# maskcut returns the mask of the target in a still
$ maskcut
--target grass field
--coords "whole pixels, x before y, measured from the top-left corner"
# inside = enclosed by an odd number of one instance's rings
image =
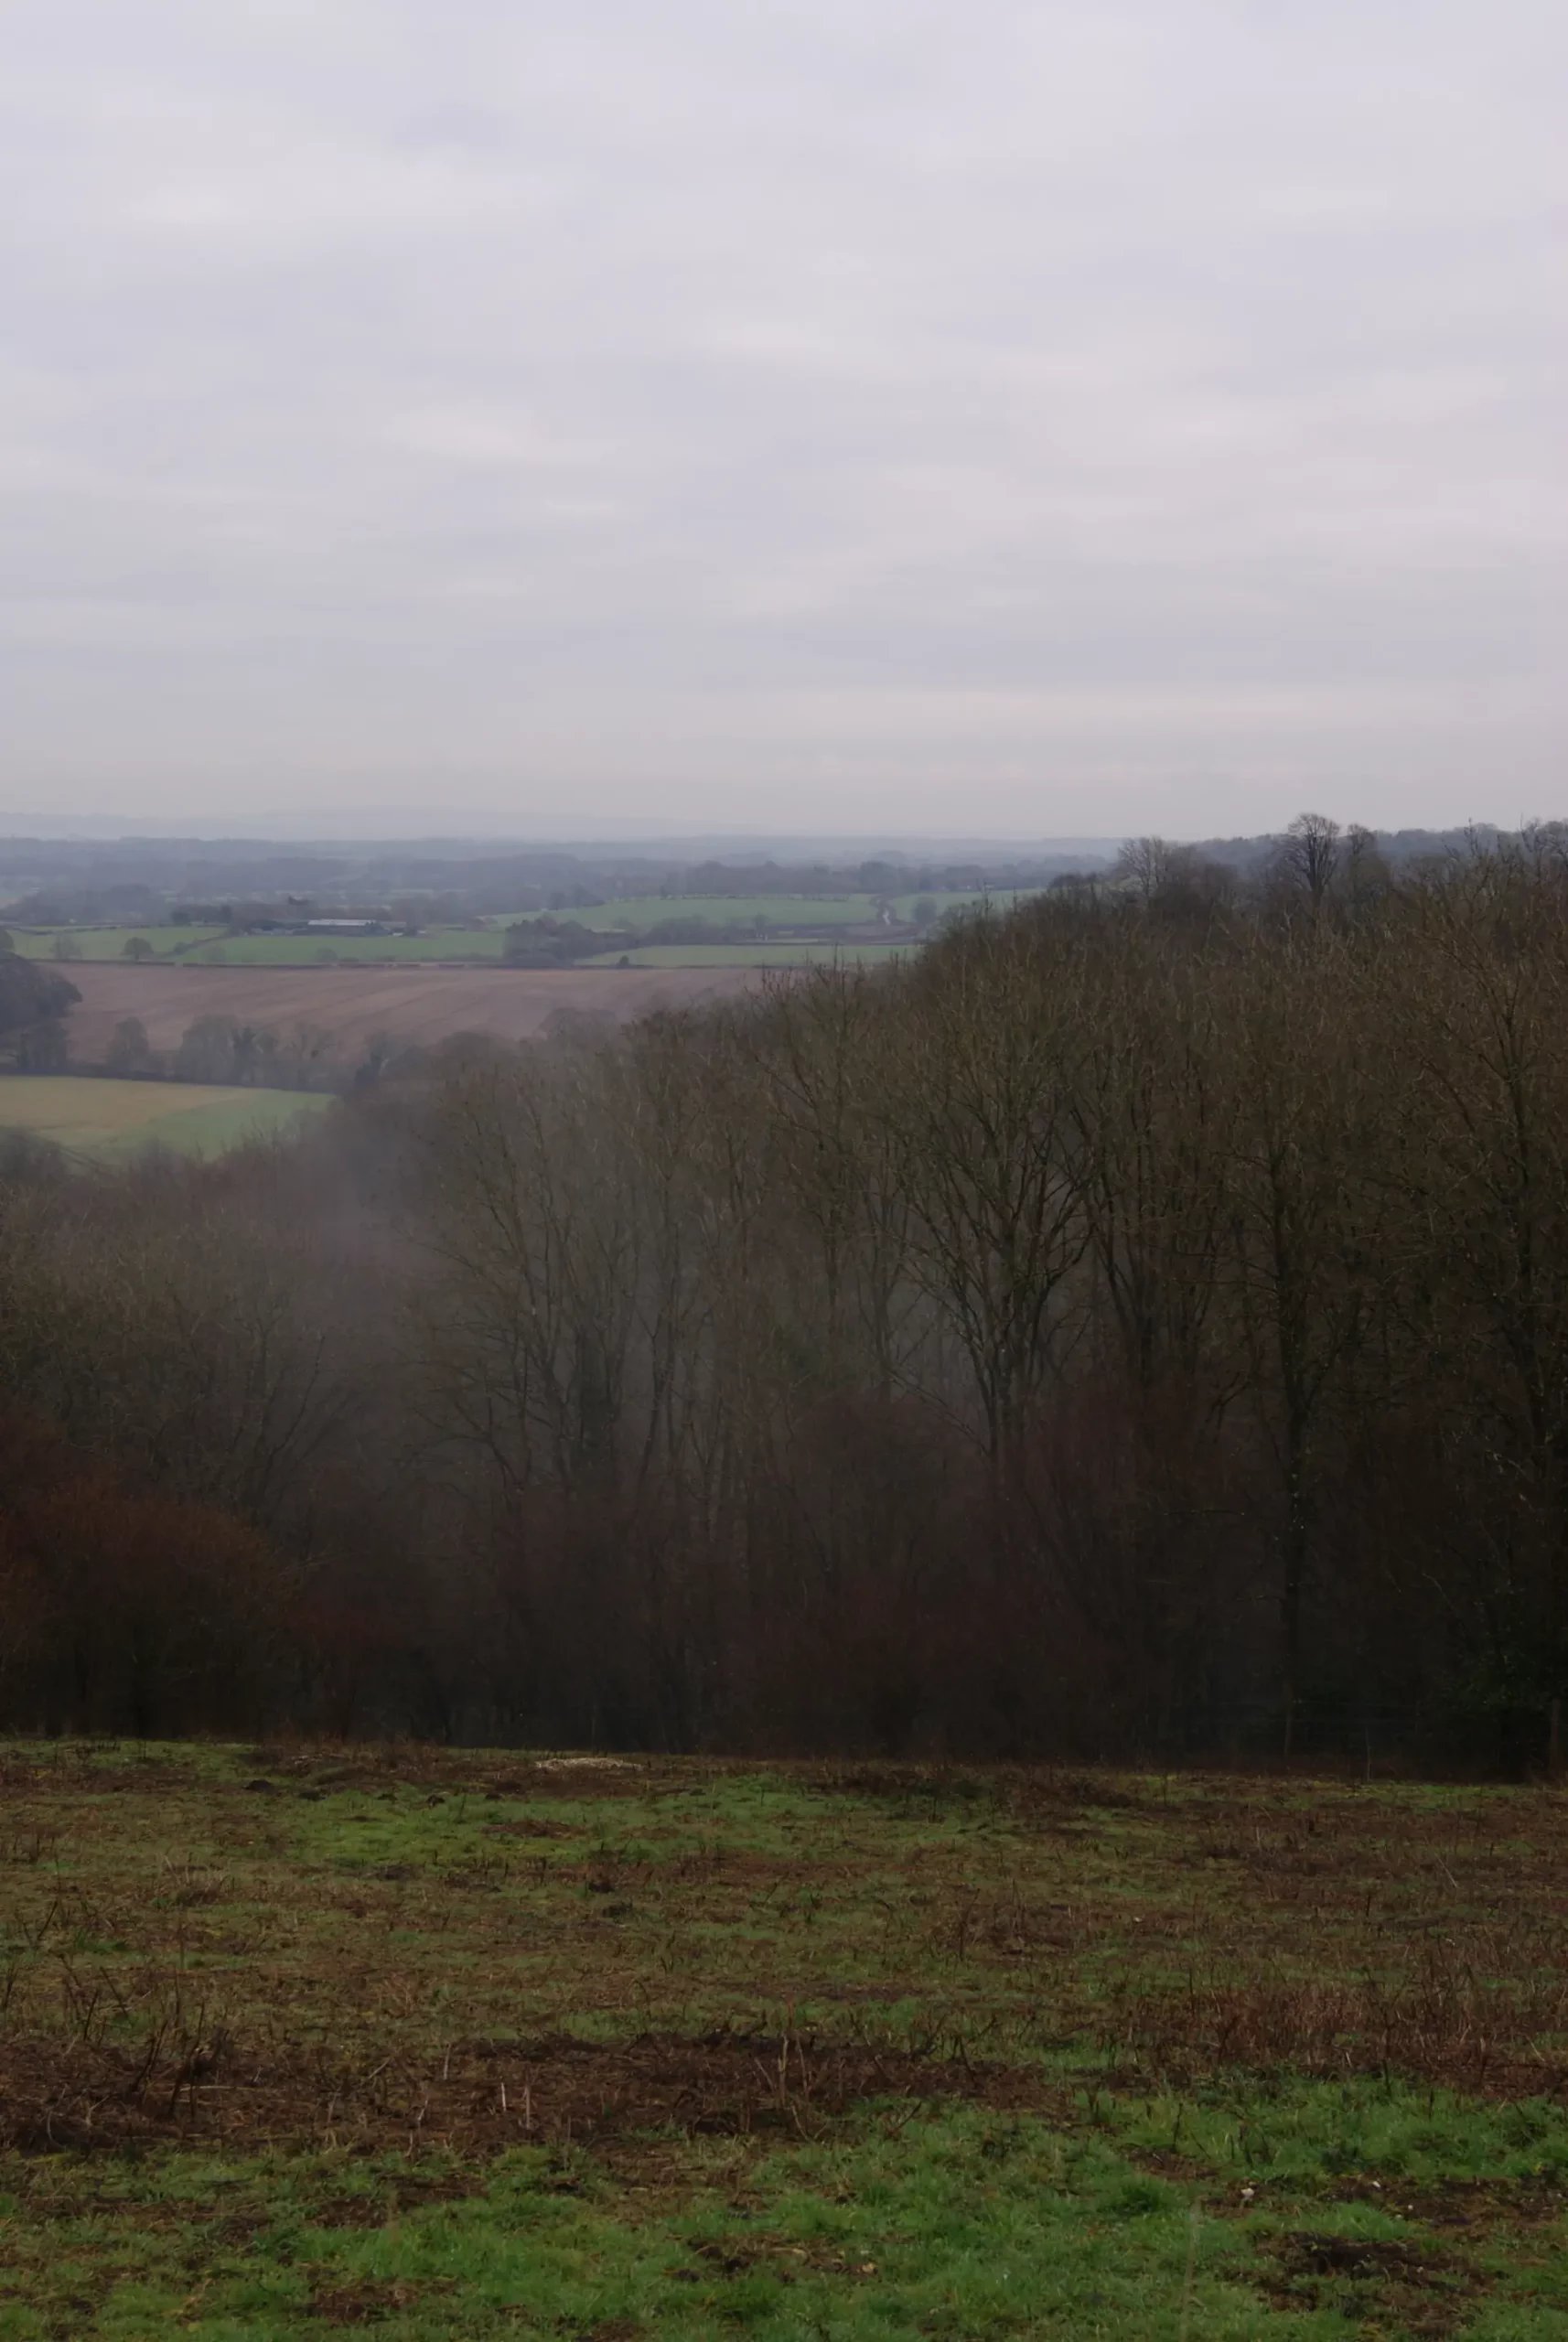
[[[848,941],[843,943],[781,939],[755,944],[650,945],[597,955],[582,964],[588,966],[618,967],[623,955],[630,967],[662,968],[783,968],[824,964],[879,964],[917,946]]]
[[[151,1144],[186,1153],[215,1155],[253,1137],[283,1134],[331,1102],[326,1096],[294,1091],[65,1076],[0,1076],[0,1130],[23,1130],[74,1150],[100,1155],[123,1154]]]
[[[764,918],[770,928],[864,926],[875,919],[878,898],[865,894],[850,896],[650,897],[623,899],[589,908],[563,914],[593,928],[646,930],[664,920],[703,919],[720,926],[742,925]],[[911,919],[917,901],[934,902],[939,915],[950,910],[973,908],[985,898],[977,893],[930,892],[890,898],[896,914],[904,920]],[[1009,908],[1026,897],[1010,892],[990,897],[998,908]]]
[[[619,899],[604,905],[565,914],[590,927],[644,930],[667,920],[701,919],[718,926],[746,924],[761,916],[772,926],[831,926],[864,924],[875,917],[875,902],[870,895],[849,896],[659,896]]]
[[[126,941],[139,935],[152,946],[156,958],[185,957],[187,951],[214,941],[223,931],[218,928],[143,926],[59,929],[6,929],[20,957],[53,959],[57,935],[66,934],[85,961],[92,962],[123,959]],[[5,926],[4,913],[0,913],[0,926]]]
[[[35,1744],[1,1749],[0,2337],[195,2336],[220,2342],[376,2331],[390,2342],[514,2336],[680,2342],[1103,2337],[1103,2342],[1316,2342],[1360,2337],[1542,2342],[1568,2334],[1568,1988],[1563,1931],[1568,1804],[1559,1792],[860,1766],[772,1767],[306,1747],[188,1749]]]
[[[501,928],[436,927],[413,936],[319,938],[257,935],[227,937],[221,929],[148,926],[133,929],[8,929],[21,956],[53,961],[56,932],[67,933],[81,955],[81,961],[60,963],[68,975],[72,964],[124,961],[125,941],[138,934],[151,945],[156,962],[263,966],[311,965],[328,950],[340,962],[421,963],[462,959],[500,960],[505,940]]]

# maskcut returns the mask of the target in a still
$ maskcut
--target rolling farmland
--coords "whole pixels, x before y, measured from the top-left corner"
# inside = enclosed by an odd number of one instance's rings
[[[77,962],[65,971],[82,996],[68,1020],[72,1058],[81,1064],[100,1062],[117,1022],[139,1017],[155,1049],[172,1049],[193,1020],[214,1014],[283,1031],[302,1023],[329,1030],[349,1053],[378,1033],[429,1046],[460,1031],[484,1032],[508,1041],[534,1037],[558,1012],[605,1014],[619,1022],[746,987],[756,976],[743,968],[527,971],[509,969],[386,968],[259,969]]]
[[[906,929],[889,938],[881,918],[881,899],[867,894],[834,896],[644,896],[556,910],[519,912],[519,919],[554,918],[611,939],[644,939],[630,950],[660,953],[659,960],[633,958],[633,965],[758,964],[757,951],[766,946],[766,965],[804,964],[823,958],[840,938],[846,956],[870,956],[897,943],[909,949],[917,905],[929,905],[928,920],[977,907],[985,897],[974,893],[930,892],[888,898],[886,907]],[[145,964],[176,968],[195,965],[307,969],[337,963],[411,966],[494,963],[505,957],[510,915],[491,914],[481,919],[430,924],[415,933],[234,932],[215,925],[6,926],[12,947],[24,958],[63,961],[67,967],[124,962],[127,946],[145,944],[151,956]],[[1000,911],[1023,898],[1002,892],[988,898]],[[688,931],[684,942],[670,940],[670,926]],[[749,930],[739,942],[718,940],[739,929]]]

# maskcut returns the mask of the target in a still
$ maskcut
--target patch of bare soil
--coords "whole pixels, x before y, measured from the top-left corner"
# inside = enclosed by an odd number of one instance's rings
[[[336,2327],[378,2323],[411,2308],[423,2307],[432,2296],[455,2291],[454,2280],[429,2280],[415,2283],[362,2279],[350,2285],[330,2285],[314,2288],[305,2314],[312,2318],[330,2321]]]
[[[1446,2180],[1434,2185],[1415,2186],[1402,2180],[1377,2184],[1365,2179],[1343,2183],[1331,2191],[1332,2201],[1369,2203],[1386,2212],[1447,2232],[1465,2241],[1483,2238],[1501,2229],[1509,2232],[1554,2224],[1568,2211],[1568,2195],[1562,2186],[1546,2180],[1501,2178],[1494,2180]]]
[[[285,2047],[264,2056],[229,2037],[134,2050],[14,2039],[0,2046],[0,2145],[27,2154],[123,2150],[136,2143],[220,2139],[229,2147],[326,2143],[359,2149],[440,2147],[474,2154],[527,2143],[595,2146],[651,2133],[725,2137],[770,2132],[813,2138],[867,2101],[890,2099],[909,2106],[955,2097],[1015,2110],[1042,2108],[1047,2094],[1037,2075],[950,2059],[800,2038],[717,2034],[697,2041],[652,2035],[619,2047],[557,2037],[522,2045],[476,2040],[456,2044],[432,2067],[389,2058],[362,2071]]]
[[[1487,2289],[1477,2275],[1441,2249],[1421,2240],[1371,2240],[1311,2231],[1294,2231],[1279,2240],[1273,2252],[1276,2273],[1264,2290],[1274,2306],[1283,2309],[1337,2309],[1348,2315],[1375,2322],[1370,2330],[1412,2337],[1418,2342],[1444,2342],[1467,2320],[1473,2302]]]
[[[607,1799],[643,1797],[692,1789],[695,1776],[691,1765],[680,1769],[650,1761],[594,1755],[526,1756],[499,1767],[493,1751],[475,1756],[460,1751],[413,1746],[343,1752],[330,1747],[254,1746],[246,1756],[247,1776],[235,1785],[252,1795],[281,1790],[384,1792],[395,1789],[423,1789],[433,1799],[459,1795],[534,1801],[547,1799],[601,1801]]]

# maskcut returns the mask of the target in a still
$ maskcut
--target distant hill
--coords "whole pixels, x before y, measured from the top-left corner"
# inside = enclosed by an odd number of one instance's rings
[[[0,915],[25,925],[156,922],[184,910],[193,919],[224,925],[232,914],[309,906],[318,916],[376,906],[425,925],[455,918],[581,909],[620,897],[858,892],[904,894],[1025,889],[1111,867],[1122,840],[1102,837],[1023,840],[703,836],[565,843],[461,836],[384,841],[181,837],[139,833],[116,838],[82,835],[0,835]],[[1377,833],[1384,859],[1396,864],[1450,851],[1470,838],[1500,835],[1491,829],[1407,830]],[[1200,855],[1245,874],[1263,865],[1277,846],[1277,833],[1191,841]]]

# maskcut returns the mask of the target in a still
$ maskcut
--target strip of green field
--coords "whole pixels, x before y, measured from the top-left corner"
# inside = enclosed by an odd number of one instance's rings
[[[508,917],[496,915],[483,925],[443,923],[413,935],[226,934],[220,928],[159,925],[8,929],[16,951],[29,959],[91,962],[124,962],[128,944],[140,940],[150,950],[148,962],[248,967],[499,962],[506,951]],[[553,917],[600,934],[652,936],[672,921],[687,929],[755,929],[755,936],[736,943],[701,940],[681,945],[652,940],[632,948],[634,966],[750,966],[810,964],[832,947],[779,930],[868,929],[877,921],[880,904],[869,895],[818,897],[758,894],[752,896],[646,896],[519,918]],[[933,893],[899,896],[889,906],[899,921],[930,927],[948,913],[972,908],[986,898],[980,894]],[[999,908],[1009,908],[1024,897],[1003,893],[988,898]],[[886,945],[849,946],[874,956]],[[756,957],[756,945],[767,946],[766,957]]]
[[[558,914],[597,929],[648,930],[667,920],[703,920],[719,927],[746,924],[763,917],[771,925],[820,927],[867,923],[876,916],[875,903],[869,895],[818,897],[739,894],[731,897],[665,895],[618,899],[605,904]]]
[[[196,928],[188,926],[80,927],[41,929],[9,927],[0,919],[18,956],[49,961],[63,956],[58,947],[64,942],[64,958],[95,962],[124,960],[127,944],[138,938],[149,945],[155,960],[180,959],[219,938],[224,930],[215,926]]]
[[[75,1151],[100,1155],[123,1154],[153,1144],[185,1154],[214,1155],[253,1139],[285,1134],[332,1102],[320,1093],[70,1076],[21,1075],[0,1078],[0,1130],[23,1131]]]
[[[879,964],[916,948],[909,945],[783,940],[752,944],[674,944],[635,947],[623,953],[610,952],[597,955],[581,964],[598,967],[618,967],[624,963],[632,968],[786,968],[829,963]]]
[[[883,898],[863,894],[823,897],[758,894],[724,897],[669,895],[620,899],[590,908],[557,914],[595,929],[645,932],[668,920],[703,920],[718,927],[733,927],[765,920],[768,929],[867,926],[877,919]],[[913,920],[918,905],[931,906],[933,917],[974,907],[988,898],[980,893],[926,890],[890,897],[890,906],[900,921]],[[999,908],[1011,907],[1027,896],[1008,891],[988,897]]]

